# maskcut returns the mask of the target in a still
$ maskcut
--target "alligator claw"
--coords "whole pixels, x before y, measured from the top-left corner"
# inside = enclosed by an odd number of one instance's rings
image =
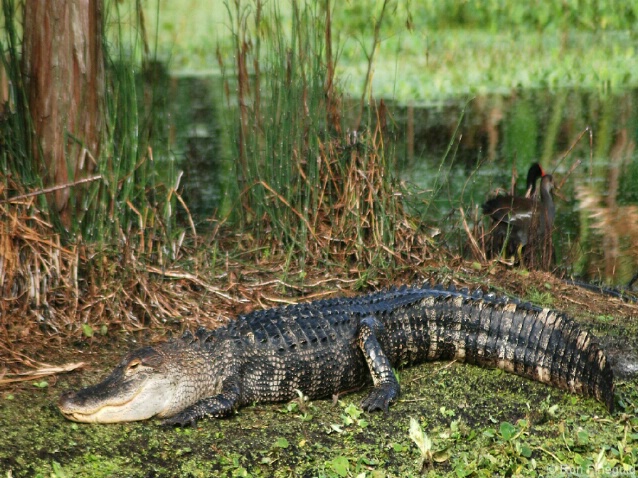
[[[361,406],[363,409],[369,412],[380,410],[388,412],[390,403],[398,397],[399,393],[398,389],[392,384],[385,384],[374,388],[366,399],[362,401]]]
[[[172,427],[174,426],[185,427],[189,425],[195,429],[197,426],[197,419],[193,417],[185,416],[185,414],[180,414],[166,419],[161,422],[161,426],[166,427]]]

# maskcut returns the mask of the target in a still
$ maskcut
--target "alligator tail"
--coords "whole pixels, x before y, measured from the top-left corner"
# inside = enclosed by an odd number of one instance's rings
[[[595,398],[605,404],[611,414],[614,408],[614,395],[613,372],[595,337],[566,316],[555,311],[502,299],[454,294],[435,301],[436,318],[429,317],[430,337],[429,358],[445,358],[452,348],[454,357],[468,363],[497,368],[572,392]],[[437,355],[437,344],[442,353]]]

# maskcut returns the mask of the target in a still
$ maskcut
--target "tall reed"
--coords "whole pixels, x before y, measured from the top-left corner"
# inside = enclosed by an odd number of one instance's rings
[[[7,98],[2,98],[3,103],[0,107],[0,141],[2,145],[0,155],[6,188],[9,174],[17,176],[25,187],[29,188],[41,186],[41,179],[37,174],[37,168],[32,156],[32,126],[28,106],[28,101],[21,74],[21,45],[20,30],[18,20],[19,12],[15,0],[2,0],[2,10],[4,21],[4,35],[0,39],[0,44],[3,87],[7,87]]]
[[[390,171],[385,134],[386,111],[384,107],[368,109],[367,125],[360,131],[346,131],[342,111],[344,100],[338,90],[331,44],[331,2],[291,1],[290,18],[286,19],[276,2],[234,0],[226,3],[235,42],[234,77],[228,74],[226,65],[220,60],[225,76],[229,103],[237,102],[236,114],[230,127],[236,139],[236,164],[238,204],[237,224],[246,229],[273,252],[286,252],[303,266],[307,261],[349,265],[361,270],[371,266],[386,266],[406,260],[417,229],[407,221]],[[230,88],[231,81],[236,81],[236,88]]]

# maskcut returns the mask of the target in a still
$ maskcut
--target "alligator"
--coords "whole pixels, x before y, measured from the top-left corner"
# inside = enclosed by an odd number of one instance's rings
[[[372,389],[361,405],[365,411],[386,410],[399,397],[400,387],[393,369],[433,360],[454,360],[503,370],[601,401],[612,414],[614,406],[613,371],[595,337],[562,313],[494,294],[426,284],[422,286],[396,288],[351,298],[336,298],[250,312],[215,330],[201,328],[157,345],[144,347],[129,353],[100,384],[61,394],[58,405],[63,415],[73,421],[109,423],[162,418],[165,425],[195,426],[199,419],[229,416],[242,406],[255,403],[289,401],[302,393],[311,399],[325,398],[358,389],[372,382]]]

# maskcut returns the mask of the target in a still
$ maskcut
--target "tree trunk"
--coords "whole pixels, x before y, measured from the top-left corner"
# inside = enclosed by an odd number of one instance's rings
[[[103,120],[104,69],[102,49],[102,0],[26,0],[24,13],[23,68],[30,109],[36,135],[38,148],[34,155],[45,179],[45,185],[50,186],[65,184],[85,177],[95,169],[101,143]],[[71,188],[57,189],[49,199],[49,204],[59,212],[64,224],[69,225],[73,212],[69,200]]]

